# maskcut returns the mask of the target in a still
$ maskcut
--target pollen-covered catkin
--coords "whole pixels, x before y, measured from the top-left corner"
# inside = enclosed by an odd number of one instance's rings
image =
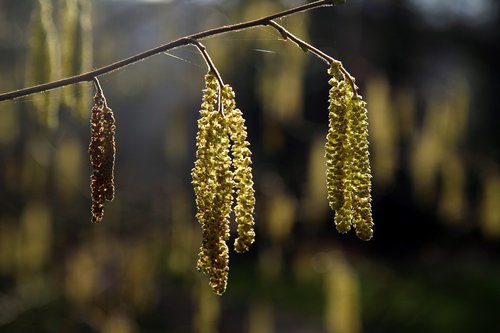
[[[222,294],[226,288],[229,268],[228,267],[229,256],[226,242],[229,237],[229,215],[231,210],[232,200],[233,176],[231,170],[231,160],[229,154],[230,145],[227,121],[216,109],[218,97],[218,88],[216,78],[210,73],[205,77],[206,85],[203,98],[202,108],[200,112],[201,116],[198,122],[197,147],[197,158],[192,173],[193,183],[195,190],[197,209],[197,218],[202,227],[203,239],[198,261],[197,268],[209,277],[211,288],[218,294]]]
[[[91,113],[91,139],[88,151],[89,153],[92,170],[91,181],[92,211],[92,222],[97,223],[101,222],[104,214],[104,204],[106,200],[111,201],[114,197],[114,165],[116,148],[115,147],[115,120],[112,110],[107,106],[105,98],[100,91],[94,97],[94,104]]]
[[[240,253],[247,251],[255,239],[254,223],[255,224],[253,215],[255,203],[255,198],[251,165],[251,152],[249,148],[250,144],[247,140],[247,132],[242,112],[236,107],[234,90],[226,84],[222,90],[222,101],[226,118],[229,125],[229,134],[232,142],[231,151],[233,160],[232,161],[234,169],[234,184],[236,191],[236,204],[234,209],[238,235],[234,243],[235,251]]]
[[[328,70],[332,77],[329,82],[331,86],[329,94],[329,128],[325,147],[326,151],[327,167],[327,179],[328,201],[331,208],[336,211],[335,218],[335,222],[337,230],[342,233],[348,232],[351,228],[352,210],[352,197],[350,179],[349,175],[351,160],[350,133],[349,122],[348,118],[350,114],[350,101],[352,98],[352,93],[343,75],[338,68],[333,66]]]
[[[369,160],[368,125],[368,118],[366,104],[358,94],[353,98],[352,107],[352,116],[350,121],[353,134],[351,144],[353,157],[351,175],[351,180],[353,191],[353,223],[357,236],[361,239],[366,241],[371,239],[373,235],[373,222],[371,208],[371,173]]]
[[[330,120],[326,146],[328,199],[330,206],[335,212],[335,223],[338,230],[343,233],[349,231],[352,223],[358,237],[363,240],[370,240],[373,235],[373,222],[371,210],[371,176],[368,145],[368,120],[366,104],[357,93],[353,82],[347,78],[345,73],[341,71],[340,63],[333,63],[328,73],[333,76],[329,82],[331,86],[330,95],[329,116]]]
[[[211,124],[211,114],[215,109],[217,102],[217,83],[213,75],[207,74],[205,78],[206,88],[205,86],[198,124],[198,129],[196,141],[197,148],[195,165],[192,171],[192,181],[196,198],[197,212],[196,217],[202,227],[203,233],[203,243],[200,251],[197,268],[205,274],[209,274],[210,265],[208,255],[208,247],[214,247],[215,235],[208,235],[207,233],[213,230],[206,227],[209,216],[215,196],[215,184],[212,171],[213,167],[211,164],[213,160],[211,156],[212,151],[208,143]],[[213,244],[208,244],[210,239]]]

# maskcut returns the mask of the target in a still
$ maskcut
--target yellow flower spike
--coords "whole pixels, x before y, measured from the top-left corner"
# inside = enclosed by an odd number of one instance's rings
[[[371,210],[371,175],[368,146],[368,120],[366,104],[358,94],[352,80],[348,78],[340,63],[332,63],[329,73],[332,77],[329,82],[331,86],[329,97],[329,128],[326,146],[328,200],[331,208],[336,211],[335,218],[335,223],[339,232],[344,233],[350,230],[352,222],[359,238],[363,240],[370,240],[373,235],[373,222]]]
[[[197,158],[192,173],[193,183],[195,191],[197,208],[197,218],[202,226],[203,239],[197,266],[198,270],[209,276],[210,285],[216,294],[222,294],[225,290],[227,284],[229,255],[226,242],[229,237],[229,218],[232,202],[232,190],[233,184],[229,151],[230,146],[227,121],[216,109],[218,97],[218,86],[215,76],[210,73],[205,77],[206,85],[204,92],[201,114],[198,124],[197,145]]]
[[[251,165],[251,152],[249,148],[250,144],[247,140],[247,132],[242,112],[235,108],[235,93],[229,85],[225,85],[222,91],[222,101],[226,117],[229,127],[229,133],[232,143],[231,152],[232,152],[234,171],[234,185],[236,189],[236,205],[234,209],[237,226],[238,236],[234,243],[235,251],[240,253],[248,251],[249,247],[255,240],[254,224],[255,224],[253,215],[255,203],[255,198]]]
[[[196,154],[197,159],[192,170],[192,181],[196,198],[197,212],[196,217],[202,227],[203,233],[203,242],[200,250],[197,269],[208,275],[210,267],[209,256],[209,247],[213,248],[213,242],[208,241],[212,238],[216,238],[214,234],[209,234],[213,231],[207,227],[210,218],[211,208],[215,195],[215,189],[212,174],[211,155],[210,147],[208,143],[210,128],[210,115],[215,109],[217,101],[217,83],[215,77],[208,73],[205,77],[206,86],[204,92],[200,114],[200,118],[198,121],[198,130],[196,140],[197,149]]]
[[[352,217],[351,210],[352,206],[351,193],[351,187],[349,174],[351,161],[351,156],[349,118],[351,112],[350,108],[350,104],[353,94],[349,88],[349,84],[345,79],[339,68],[333,64],[328,73],[333,76],[328,83],[332,86],[329,93],[329,127],[326,144],[327,172],[327,181],[328,199],[330,207],[336,211],[335,223],[339,232],[345,233],[350,230]]]
[[[367,241],[371,239],[373,235],[373,222],[371,210],[371,174],[369,158],[368,125],[368,118],[366,104],[358,94],[352,99],[352,115],[350,118],[350,126],[352,129],[352,138],[351,143],[352,151],[351,180],[353,192],[352,198],[353,202],[353,223],[357,236],[361,239]]]

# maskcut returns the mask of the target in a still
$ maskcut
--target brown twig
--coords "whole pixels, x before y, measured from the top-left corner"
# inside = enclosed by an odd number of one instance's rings
[[[206,48],[202,43],[195,39],[191,40],[191,44],[195,45],[197,47],[205,61],[210,71],[213,72],[220,86],[221,87],[225,86],[224,85],[222,78],[212,60],[208,53],[207,54]]]
[[[356,96],[357,96],[357,87],[355,83],[355,79],[350,74],[343,66],[341,62],[328,55],[327,54],[308,43],[293,34],[284,28],[284,27],[272,20],[268,21],[268,25],[276,29],[281,35],[284,40],[290,40],[303,50],[312,54],[324,61],[329,65],[333,65],[338,66],[340,70],[345,76],[350,83]]]
[[[338,61],[326,54],[320,50],[304,41],[291,33],[282,26],[271,19],[268,24],[277,30],[281,35],[284,40],[290,40],[306,52],[309,52],[314,55],[318,57],[324,61],[328,64]]]
[[[96,91],[97,95],[102,96],[103,96],[102,89],[102,88],[99,81],[97,77],[93,77],[92,80],[94,83],[94,84]]]
[[[74,76],[55,81],[0,94],[0,101],[10,100],[49,90],[81,82],[91,81],[96,77],[107,74],[130,65],[157,54],[176,48],[187,45],[192,44],[194,40],[200,40],[205,38],[230,32],[238,31],[258,26],[264,26],[268,25],[270,21],[297,13],[306,11],[317,8],[323,7],[332,6],[339,2],[335,0],[319,0],[287,10],[257,19],[245,22],[220,27],[193,34],[170,42],[116,62],[88,72]]]
[[[218,96],[218,110],[224,117],[224,112],[222,107],[221,98],[222,90],[224,86],[224,83],[221,76],[211,58],[206,50],[206,48],[202,43],[195,39],[193,39],[191,43],[197,47],[205,61],[210,72],[214,74],[218,82],[219,89]]]

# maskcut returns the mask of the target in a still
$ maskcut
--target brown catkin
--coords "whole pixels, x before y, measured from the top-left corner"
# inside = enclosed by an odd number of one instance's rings
[[[91,111],[91,138],[88,150],[92,169],[91,182],[92,210],[92,223],[101,223],[104,213],[104,204],[106,200],[111,201],[114,197],[114,165],[116,149],[115,146],[115,120],[112,110],[107,106],[105,98],[99,90],[94,97],[94,104]]]
[[[222,101],[226,118],[229,124],[229,133],[232,143],[231,150],[233,159],[232,163],[234,168],[234,185],[236,189],[236,205],[234,209],[238,235],[234,243],[235,250],[240,253],[247,251],[255,239],[254,223],[255,224],[253,215],[255,203],[255,196],[253,186],[253,181],[251,163],[251,152],[249,148],[250,144],[247,140],[247,132],[242,112],[235,108],[235,95],[233,90],[228,84],[222,90]]]

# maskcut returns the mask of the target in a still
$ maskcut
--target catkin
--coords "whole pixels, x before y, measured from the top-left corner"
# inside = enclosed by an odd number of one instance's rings
[[[243,252],[248,251],[249,247],[255,240],[254,224],[254,219],[253,215],[255,203],[255,198],[251,165],[251,152],[249,148],[250,144],[247,140],[247,132],[242,112],[235,108],[235,95],[233,90],[228,84],[222,90],[222,101],[226,118],[229,124],[229,134],[232,142],[231,151],[233,159],[232,162],[234,169],[234,185],[236,189],[236,204],[234,209],[238,235],[234,243],[234,247],[237,252]]]
[[[233,192],[237,201],[234,209],[238,235],[234,243],[234,247],[237,252],[245,252],[254,241],[255,237],[253,212],[255,204],[249,144],[244,120],[241,111],[235,108],[235,94],[230,86],[226,85],[219,89],[218,81],[213,73],[209,72],[205,77],[205,85],[200,113],[196,143],[197,148],[195,165],[192,171],[192,181],[196,198],[197,212],[196,217],[202,227],[202,243],[197,264],[198,270],[209,276],[209,283],[216,294],[221,294],[226,290],[229,268],[229,258],[227,242],[230,236],[229,227],[229,217],[233,203]]]
[[[336,68],[332,66],[328,72],[332,77],[329,82],[331,86],[329,94],[329,128],[325,147],[327,163],[327,181],[328,199],[330,207],[336,211],[335,220],[336,227],[339,232],[344,233],[348,232],[351,227],[352,211],[352,197],[350,179],[349,174],[351,161],[350,142],[350,131],[348,118],[350,113],[349,104],[353,94],[349,90],[348,85],[342,73]]]
[[[229,269],[228,265],[229,259],[228,248],[226,242],[229,238],[229,215],[231,210],[233,185],[231,167],[231,160],[229,154],[230,145],[228,133],[227,121],[216,109],[218,97],[218,84],[213,74],[208,73],[205,78],[206,85],[198,125],[196,162],[192,172],[193,183],[195,191],[197,208],[197,218],[202,227],[203,240],[197,265],[198,270],[209,276],[210,285],[216,294],[222,294],[226,288]]]
[[[92,223],[101,223],[104,213],[104,204],[106,200],[111,201],[114,197],[114,165],[116,149],[115,146],[115,120],[112,110],[107,106],[105,98],[99,90],[94,97],[94,104],[91,113],[91,139],[88,151],[92,168],[91,183],[92,209]]]
[[[196,198],[197,212],[196,217],[202,227],[203,233],[203,243],[200,252],[198,262],[198,269],[208,275],[210,266],[207,247],[209,246],[214,247],[214,244],[207,244],[207,232],[212,231],[207,228],[208,213],[211,213],[211,206],[215,197],[215,184],[213,180],[211,151],[208,143],[211,124],[211,114],[215,109],[217,102],[217,84],[212,75],[206,75],[205,80],[206,86],[204,90],[203,100],[200,113],[200,117],[198,121],[198,129],[196,141],[197,148],[195,165],[192,171],[192,181]]]
[[[30,36],[28,50],[26,70],[26,84],[30,86],[55,80],[60,78],[61,74],[61,61],[60,54],[59,39],[52,15],[53,9],[51,0],[38,0],[31,17],[30,26]],[[58,115],[60,100],[60,90],[58,89],[35,95],[32,100],[33,106],[36,110],[40,124],[52,129],[56,128],[58,124]]]
[[[351,124],[353,136],[351,141],[353,159],[351,168],[351,179],[353,191],[353,223],[357,236],[361,239],[366,241],[371,239],[373,235],[373,222],[371,210],[371,174],[369,158],[368,127],[368,118],[366,104],[358,94],[352,99],[352,111]]]
[[[332,77],[329,82],[331,86],[330,92],[329,119],[330,119],[326,145],[328,199],[330,206],[335,212],[335,223],[338,230],[343,233],[349,231],[352,223],[358,237],[363,240],[370,240],[373,235],[373,223],[371,209],[371,173],[369,161],[368,140],[368,122],[366,104],[357,93],[353,82],[347,79],[345,74],[340,70],[340,64],[332,64],[329,73]]]
[[[77,35],[78,31],[78,4],[77,0],[59,0],[59,25],[61,49],[61,73],[63,77],[68,77],[79,73],[79,69],[76,65],[79,56],[78,51]],[[62,101],[63,99],[64,104],[70,108],[74,108],[75,104],[75,95],[76,85],[70,85],[62,88],[63,92]]]
[[[92,18],[91,1],[85,0],[59,0],[60,44],[61,42],[61,66],[62,76],[67,77],[92,70]],[[84,84],[65,86],[63,89],[63,100],[66,106],[74,110],[73,114],[80,119],[87,119],[89,110],[88,104],[91,99],[91,89],[90,85]]]

